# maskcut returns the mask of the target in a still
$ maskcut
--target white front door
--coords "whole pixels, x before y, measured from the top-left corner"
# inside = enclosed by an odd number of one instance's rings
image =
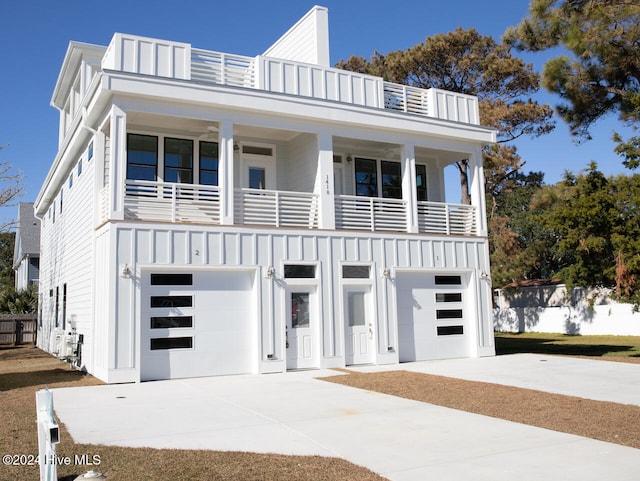
[[[369,287],[346,287],[344,293],[345,346],[346,365],[365,364],[374,362],[374,323],[371,313],[370,300],[371,296]]]
[[[315,288],[303,287],[292,287],[286,290],[286,337],[287,359],[287,369],[305,369],[318,367],[318,352],[316,334],[316,322],[315,313],[316,309]]]

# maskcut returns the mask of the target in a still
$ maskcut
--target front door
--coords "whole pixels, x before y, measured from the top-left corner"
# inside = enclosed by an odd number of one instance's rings
[[[374,363],[374,322],[371,314],[370,299],[370,287],[347,287],[344,293],[345,344],[346,365]]]
[[[286,328],[287,369],[305,369],[318,367],[317,354],[318,350],[316,336],[315,303],[315,288],[293,287],[286,291],[286,307],[287,311]]]

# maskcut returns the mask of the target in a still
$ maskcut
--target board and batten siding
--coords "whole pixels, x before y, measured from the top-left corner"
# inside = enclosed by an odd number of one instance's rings
[[[109,360],[110,382],[136,381],[134,371],[139,368],[139,354],[136,320],[141,314],[140,275],[154,269],[161,271],[169,269],[190,270],[255,269],[257,274],[259,304],[257,326],[260,342],[259,365],[256,372],[277,372],[286,370],[284,337],[285,302],[283,268],[284,263],[312,263],[319,267],[317,278],[308,283],[317,285],[321,339],[320,367],[344,366],[344,329],[342,323],[342,264],[357,263],[371,266],[376,318],[377,364],[397,363],[397,354],[388,348],[397,348],[397,329],[393,270],[439,271],[477,273],[471,277],[477,279],[482,271],[489,271],[485,263],[486,239],[373,234],[362,236],[357,233],[286,231],[269,229],[259,230],[241,227],[169,226],[158,224],[137,225],[130,222],[105,224],[103,238],[96,245],[104,246],[111,245],[115,252],[110,265],[120,268],[126,264],[132,269],[131,279],[116,275],[116,292],[114,332],[100,331],[102,336],[115,336],[115,358]],[[492,348],[490,284],[475,279],[473,289],[481,292],[474,307],[477,324],[478,350]],[[269,266],[275,267],[275,279],[267,279],[264,274]],[[385,267],[392,269],[391,279],[383,278],[382,272]],[[275,360],[267,360],[269,354]]]
[[[92,364],[91,358],[93,310],[93,283],[94,207],[95,159],[88,160],[86,148],[78,159],[82,161],[82,172],[78,176],[78,161],[75,162],[62,187],[62,211],[60,190],[42,221],[41,242],[41,273],[40,288],[42,295],[42,330],[39,336],[39,345],[48,348],[50,335],[55,326],[56,308],[56,288],[58,291],[58,326],[62,328],[64,285],[67,285],[66,318],[66,327],[70,328],[70,322],[74,321],[78,333],[84,334],[83,355],[83,363]],[[73,176],[72,186],[69,183],[69,175]]]

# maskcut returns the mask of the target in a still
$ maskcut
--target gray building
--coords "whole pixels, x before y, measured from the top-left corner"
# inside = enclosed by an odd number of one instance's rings
[[[17,290],[22,290],[27,288],[32,285],[37,285],[39,281],[40,237],[40,221],[34,217],[33,203],[19,203],[14,253],[13,268],[15,272],[15,286]]]

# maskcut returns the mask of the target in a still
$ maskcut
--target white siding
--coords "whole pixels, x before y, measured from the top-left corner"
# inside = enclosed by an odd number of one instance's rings
[[[284,371],[286,358],[283,327],[285,307],[283,267],[285,263],[308,262],[317,263],[319,270],[317,277],[319,309],[322,335],[320,367],[344,366],[344,336],[340,300],[342,263],[347,262],[367,263],[371,266],[374,296],[377,314],[377,364],[397,362],[397,354],[388,349],[397,346],[396,313],[394,301],[395,291],[393,273],[395,269],[408,270],[456,269],[478,274],[489,267],[479,261],[485,258],[486,240],[481,238],[428,238],[399,234],[362,236],[340,233],[307,233],[303,231],[266,230],[261,232],[235,226],[204,229],[200,226],[177,226],[169,232],[165,226],[150,224],[139,226],[124,223],[111,225],[112,235],[117,241],[115,266],[129,265],[135,274],[132,279],[117,278],[117,311],[115,323],[115,358],[110,368],[130,372],[122,380],[135,381],[137,349],[135,318],[140,313],[139,296],[140,273],[150,268],[174,267],[195,269],[228,268],[258,268],[258,297],[261,301],[262,318],[258,372]],[[491,336],[486,333],[491,326],[489,297],[477,294],[478,298],[478,329],[481,341],[475,352],[492,346]],[[264,274],[269,265],[276,270],[275,280],[265,279]],[[384,279],[380,273],[386,267],[391,269],[392,279]],[[271,353],[277,360],[266,360]]]

